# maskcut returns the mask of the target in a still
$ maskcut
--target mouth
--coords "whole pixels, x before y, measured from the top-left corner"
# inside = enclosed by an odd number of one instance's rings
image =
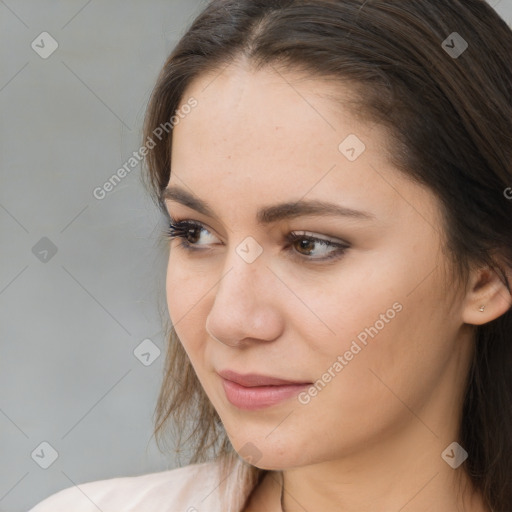
[[[248,410],[257,410],[277,404],[296,395],[306,388],[312,385],[312,382],[298,381],[290,380],[257,374],[239,374],[230,370],[224,370],[218,373],[222,380],[223,387],[228,401],[237,408]]]
[[[308,385],[312,384],[311,382],[291,380],[251,373],[252,374],[240,374],[231,370],[222,370],[217,373],[224,379],[238,384],[247,388],[251,387],[274,386],[301,385]]]

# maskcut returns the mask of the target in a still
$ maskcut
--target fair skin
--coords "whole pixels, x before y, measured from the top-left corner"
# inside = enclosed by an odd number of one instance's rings
[[[172,172],[168,187],[180,187],[207,203],[216,216],[206,215],[173,199],[165,201],[171,217],[203,224],[189,238],[202,253],[193,253],[180,246],[184,239],[171,240],[167,279],[167,298],[170,316],[202,386],[220,416],[235,450],[250,442],[260,453],[254,465],[271,471],[252,495],[245,511],[280,512],[281,476],[284,480],[284,511],[417,512],[489,511],[469,487],[461,467],[453,470],[440,456],[456,440],[465,380],[472,352],[473,325],[488,322],[504,313],[510,305],[508,293],[492,271],[475,269],[464,292],[448,284],[447,258],[443,252],[439,203],[429,190],[404,178],[387,160],[384,129],[357,121],[328,95],[344,87],[270,68],[254,71],[243,62],[200,77],[187,88],[183,102],[193,95],[199,105],[173,129]],[[315,383],[366,329],[374,325],[396,302],[403,306],[353,358],[305,405],[296,396],[260,410],[242,410],[228,401],[217,370],[227,369]],[[262,225],[256,219],[258,208],[301,199],[327,201],[371,214],[371,218],[302,215]],[[350,244],[344,254],[326,264],[319,260],[334,251],[320,243],[295,243],[286,249],[285,235],[293,232]],[[351,133],[363,141],[367,148],[355,161],[349,161],[337,147]],[[263,252],[249,264],[235,249],[249,236],[256,240]],[[466,492],[457,494],[459,483]]]

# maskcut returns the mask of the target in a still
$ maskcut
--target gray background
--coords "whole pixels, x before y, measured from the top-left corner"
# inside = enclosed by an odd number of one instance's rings
[[[0,182],[0,346],[0,511],[25,511],[50,494],[77,483],[175,468],[178,461],[159,453],[152,437],[152,416],[160,385],[165,348],[163,321],[167,315],[165,299],[165,249],[157,243],[163,220],[141,187],[139,165],[101,201],[92,196],[94,188],[102,186],[141,146],[141,128],[146,102],[166,56],[206,0],[88,0],[0,0]],[[60,45],[54,53],[44,60],[30,46],[46,30]],[[512,0],[489,0],[499,13],[512,25]],[[40,467],[51,460],[51,449],[41,443],[48,442],[59,455],[47,469]],[[133,352],[146,339],[142,349],[147,367]]]
[[[24,1],[8,0],[0,3],[0,180],[0,346],[0,511],[25,511],[52,493],[76,483],[112,477],[139,474],[173,468],[178,462],[159,453],[152,437],[152,416],[161,381],[165,342],[161,317],[165,314],[165,250],[155,242],[163,226],[159,213],[141,186],[139,165],[101,201],[91,194],[115,173],[142,144],[141,127],[146,104],[165,58],[205,2],[197,0],[120,0]],[[60,45],[52,55],[43,60],[31,47],[32,41],[46,30]],[[42,469],[30,455],[45,440],[58,452],[58,457],[48,469]],[[145,366],[133,354],[135,347],[148,338],[162,353],[151,365]],[[38,258],[31,250],[45,236],[58,248],[55,255],[44,253],[44,241]],[[36,451],[40,462],[51,454],[45,447]]]

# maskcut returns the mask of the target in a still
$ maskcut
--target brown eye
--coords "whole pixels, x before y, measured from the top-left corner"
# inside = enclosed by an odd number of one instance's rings
[[[170,224],[167,234],[169,239],[181,238],[184,241],[179,245],[188,249],[194,249],[198,246],[204,245],[208,245],[208,243],[200,243],[201,236],[205,233],[213,239],[215,237],[202,224],[195,221],[172,221]]]
[[[316,261],[320,262],[330,260],[341,256],[350,246],[346,243],[342,243],[298,233],[290,233],[287,237],[289,245],[293,247],[293,252],[305,261]],[[312,254],[316,251],[321,253],[319,257],[316,257]]]
[[[295,243],[298,250],[298,251],[306,256],[310,256],[309,251],[312,251],[314,248],[315,242],[309,239],[302,238],[302,239],[297,240],[293,243]]]
[[[187,242],[195,244],[199,240],[200,236],[200,228],[196,227],[191,227],[186,230],[186,233],[185,238]]]

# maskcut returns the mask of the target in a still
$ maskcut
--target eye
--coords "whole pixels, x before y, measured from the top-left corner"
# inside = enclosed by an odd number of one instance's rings
[[[184,221],[179,221],[171,222],[167,234],[169,239],[181,238],[184,241],[180,245],[187,249],[194,250],[193,246],[200,245],[204,245],[210,242],[199,243],[201,232],[209,233],[209,231],[200,223],[193,221],[188,220]],[[214,237],[210,233],[210,240]]]
[[[342,242],[338,242],[328,239],[321,238],[309,235],[303,232],[302,233],[292,232],[286,238],[289,244],[288,247],[291,246],[295,247],[300,256],[296,256],[300,258],[302,257],[311,260],[325,261],[334,259],[340,257],[349,248],[349,244]],[[314,257],[315,253],[320,256]]]
[[[284,249],[292,254],[292,257],[296,258],[303,262],[325,262],[329,260],[334,260],[342,256],[350,246],[348,243],[326,239],[308,235],[304,232],[292,232],[285,236],[286,245]],[[170,240],[177,238],[184,240],[179,246],[190,251],[203,251],[207,250],[196,247],[214,243],[215,237],[201,223],[190,220],[185,220],[181,221],[171,221],[167,234]],[[202,241],[201,243],[201,235],[206,234]]]

